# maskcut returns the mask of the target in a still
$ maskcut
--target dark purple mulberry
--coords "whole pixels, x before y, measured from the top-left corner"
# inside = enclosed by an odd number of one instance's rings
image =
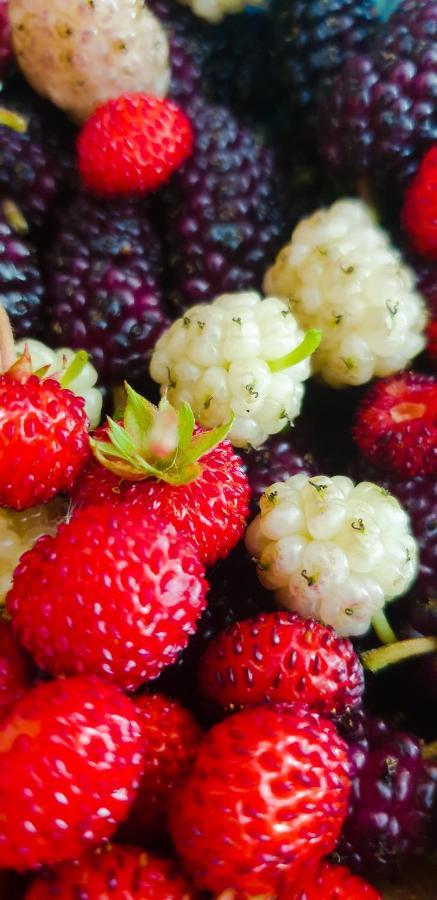
[[[251,450],[244,454],[243,458],[251,488],[253,506],[258,512],[258,502],[260,497],[273,483],[283,481],[295,474],[302,473],[310,476],[320,474],[321,468],[314,455],[314,437],[307,423],[298,419],[291,430],[271,437],[262,447],[256,450]]]
[[[208,301],[221,293],[260,288],[264,272],[280,247],[286,235],[283,191],[277,172],[273,153],[259,142],[252,132],[242,127],[227,108],[211,106],[199,100],[189,107],[196,135],[194,153],[160,195],[159,217],[167,251],[166,265],[168,296],[178,311],[196,303]]]
[[[374,50],[366,55],[358,55],[348,60],[323,99],[320,110],[319,125],[321,153],[331,165],[349,175],[358,175],[371,171],[390,171],[402,180],[411,176],[427,149],[437,138],[437,0],[403,0],[386,25],[380,28]]]
[[[171,79],[170,94],[179,103],[184,106],[190,103],[202,90],[202,64],[208,49],[208,35],[213,29],[193,15],[190,10],[171,0],[149,0],[148,7],[159,18],[167,33],[170,47]]]
[[[152,227],[144,204],[135,200],[115,201],[98,200],[81,194],[65,212],[53,244],[46,257],[46,267],[51,331],[57,343],[88,350],[100,372],[111,380],[127,378],[133,381],[147,371],[149,353],[161,332],[169,323],[164,311],[160,284],[162,267],[160,243]]]
[[[3,198],[0,202],[0,302],[7,312],[11,320],[16,338],[36,337],[41,330],[42,322],[42,307],[44,292],[36,251],[26,234],[26,226],[19,209],[13,201]]]

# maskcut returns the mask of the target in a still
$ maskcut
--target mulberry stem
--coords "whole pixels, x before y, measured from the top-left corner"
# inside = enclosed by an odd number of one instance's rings
[[[320,344],[322,337],[322,331],[318,329],[309,329],[306,333],[300,344],[289,353],[277,359],[268,361],[268,365],[272,373],[279,372],[298,364],[313,354]]]
[[[364,652],[361,657],[364,667],[370,671],[376,673],[390,665],[433,652],[437,652],[437,637],[423,637],[419,638],[405,640]]]
[[[384,644],[396,643],[397,639],[396,635],[392,629],[383,610],[380,610],[372,619],[372,625],[375,632],[380,641]]]

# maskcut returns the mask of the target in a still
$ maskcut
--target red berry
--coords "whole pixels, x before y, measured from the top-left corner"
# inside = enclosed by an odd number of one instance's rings
[[[200,745],[193,768],[180,787],[173,794],[170,813],[171,833],[182,862],[197,887],[217,892],[232,888],[254,895],[268,893],[277,888],[284,875],[290,878],[298,877],[303,867],[333,850],[347,811],[349,788],[347,747],[330,722],[301,708],[269,706],[265,705],[238,712],[212,728]]]
[[[167,819],[170,794],[179,778],[187,772],[194,760],[202,732],[191,714],[179,702],[157,694],[151,695],[146,694],[136,699],[138,718],[142,725],[143,741],[143,770],[137,795],[130,809],[128,818],[119,833],[124,840],[139,841],[143,844],[154,842],[167,830]]]
[[[140,508],[128,509],[103,505],[85,509],[75,514],[68,524],[61,525],[55,537],[45,536],[27,553],[23,555],[14,575],[13,585],[7,597],[7,606],[12,619],[14,631],[42,668],[54,674],[94,673],[113,681],[126,689],[133,690],[146,680],[156,677],[164,666],[174,662],[195,629],[195,623],[205,606],[206,583],[196,550],[185,538],[178,536],[172,526],[164,524]]]
[[[141,770],[142,738],[134,703],[113,686],[93,677],[77,677],[40,684],[17,701],[10,714],[0,725],[0,866],[22,870],[75,857],[87,848],[111,836],[116,826],[125,816],[136,787]]]
[[[378,381],[369,389],[358,409],[354,431],[354,437],[362,454],[375,465],[405,477],[421,476],[435,473],[437,469],[437,378],[413,372],[403,372]]]
[[[303,619],[295,613],[273,612],[260,615],[253,619],[235,623],[212,640],[201,661],[199,675],[202,692],[225,708],[242,707],[263,702],[298,702],[324,715],[339,714],[359,704],[364,690],[363,669],[350,641],[337,636],[333,629],[310,619]]]
[[[172,523],[180,534],[184,535],[195,544],[202,562],[209,566],[227,556],[243,535],[249,511],[250,490],[248,480],[240,457],[236,455],[229,441],[223,441],[201,458],[201,474],[194,481],[176,486],[151,478],[141,481],[123,480],[94,459],[90,460],[78,479],[72,491],[72,498],[75,505],[80,507],[105,502],[142,509],[146,514],[151,512]],[[99,434],[104,435],[105,431],[100,429]]]
[[[280,893],[278,900],[382,900],[381,894],[361,878],[352,874],[345,866],[335,866],[325,860],[312,876],[303,876],[299,883],[290,885],[285,891]]]
[[[13,636],[10,624],[5,621],[0,621],[0,717],[3,718],[15,701],[32,686],[33,667],[30,659],[27,654],[17,643]]]
[[[78,161],[79,171],[86,188],[104,195],[125,195],[150,191],[165,183],[191,154],[193,145],[193,132],[188,116],[172,101],[142,94],[126,94],[102,104],[85,124],[80,134],[78,142]]]
[[[61,864],[53,871],[37,877],[26,894],[26,900],[84,900],[105,900],[110,897],[116,900],[194,900],[195,894],[170,860],[160,859],[138,848],[113,845],[106,845],[90,851],[78,860]]]
[[[433,144],[424,157],[417,173],[405,192],[402,213],[403,223],[412,245],[418,253],[430,259],[437,260],[437,144]]]
[[[48,501],[59,492],[69,490],[90,454],[88,431],[88,420],[84,410],[84,399],[62,388],[54,379],[42,380],[35,376],[31,376],[22,381],[7,373],[0,376],[0,505],[20,510]]]

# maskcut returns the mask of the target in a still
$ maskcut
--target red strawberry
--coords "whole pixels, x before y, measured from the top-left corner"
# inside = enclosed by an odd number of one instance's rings
[[[291,883],[289,887],[279,895],[278,900],[382,900],[381,894],[361,878],[354,875],[344,866],[335,866],[325,860],[316,871],[309,876],[304,875],[298,884]]]
[[[30,688],[32,683],[33,667],[29,657],[16,642],[9,623],[5,621],[0,621],[0,717],[3,717],[14,703],[24,692]]]
[[[173,527],[145,513],[141,508],[128,509],[106,505],[81,510],[66,524],[61,525],[55,537],[44,536],[22,558],[14,574],[13,585],[6,600],[15,633],[35,658],[39,666],[53,674],[93,673],[112,680],[126,689],[133,690],[146,680],[156,677],[164,666],[174,662],[178,654],[185,646],[205,605],[206,584],[195,548],[184,538],[177,535]]]
[[[204,695],[216,701],[224,708],[242,707],[268,701],[298,702],[324,715],[338,714],[360,703],[364,688],[363,669],[350,641],[337,636],[333,629],[310,619],[303,619],[297,614],[279,611],[260,615],[253,619],[235,623],[212,640],[201,661],[199,676],[201,689]]]
[[[183,111],[172,101],[138,93],[123,95],[107,101],[100,106],[83,127],[78,140],[78,168],[85,186],[96,193],[107,195],[125,195],[150,191],[165,183],[191,154],[193,145],[193,133],[190,121]]]
[[[181,787],[173,793],[170,811],[171,833],[182,862],[197,887],[217,892],[232,888],[254,895],[268,893],[277,888],[282,877],[297,878],[304,866],[332,851],[347,811],[349,788],[347,748],[331,723],[301,708],[270,706],[265,705],[238,712],[212,728],[200,745],[194,765]]]
[[[223,440],[232,423],[206,432],[194,427],[194,419],[188,404],[176,412],[164,398],[157,409],[129,387],[123,428],[110,420],[108,430],[98,432],[93,443],[97,460],[91,461],[78,479],[72,493],[73,503],[80,506],[108,501],[116,505],[138,506],[146,512],[151,511],[170,522],[196,545],[202,562],[211,566],[220,558],[226,557],[243,535],[249,510],[250,488],[240,457],[235,454],[230,442]]]
[[[20,870],[75,857],[90,846],[108,838],[125,815],[137,785],[141,767],[142,737],[134,703],[113,686],[93,677],[77,677],[41,684],[27,692],[15,705],[10,714],[0,725],[0,865]]]
[[[404,197],[402,215],[404,227],[409,237],[411,243],[418,253],[430,259],[437,260],[437,144],[434,144],[428,151],[423,159],[416,175],[406,190]]]
[[[362,454],[372,463],[404,477],[421,476],[435,473],[437,469],[437,378],[413,372],[403,372],[378,381],[369,389],[358,409],[354,430],[354,437]]]
[[[137,795],[130,809],[128,819],[123,825],[119,834],[124,840],[139,841],[144,844],[155,842],[166,830],[170,794],[179,778],[188,771],[195,757],[202,732],[191,714],[179,702],[157,694],[151,695],[146,694],[136,699],[138,717],[142,725],[144,750],[142,775]]]
[[[61,864],[53,871],[37,877],[26,894],[26,900],[105,900],[110,897],[114,900],[194,900],[195,894],[170,860],[159,859],[139,848],[107,845],[90,851],[78,860]]]

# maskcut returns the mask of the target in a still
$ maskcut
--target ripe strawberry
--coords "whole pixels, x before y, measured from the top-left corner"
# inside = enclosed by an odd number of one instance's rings
[[[437,469],[437,378],[413,372],[404,372],[376,382],[366,394],[358,409],[354,431],[354,436],[360,450],[367,459],[386,470],[406,477],[419,476],[436,473]]]
[[[151,695],[145,694],[136,699],[137,714],[142,726],[143,738],[143,767],[141,779],[137,794],[129,812],[128,820],[122,825],[119,835],[123,840],[138,841],[150,845],[166,831],[170,793],[180,777],[188,771],[194,759],[202,732],[190,712],[183,707],[179,702],[157,694]]]
[[[269,706],[265,705],[238,712],[212,728],[201,743],[192,769],[179,789],[173,793],[170,810],[171,833],[182,862],[197,887],[217,892],[232,888],[255,895],[272,892],[286,874],[290,879],[299,876],[302,868],[333,849],[346,813],[349,791],[347,748],[331,723],[299,707]]]
[[[0,866],[22,870],[75,857],[90,846],[108,838],[125,815],[135,790],[141,770],[142,737],[134,703],[113,686],[93,677],[78,677],[39,684],[18,700],[10,714],[0,725]]]
[[[406,190],[404,195],[402,215],[403,224],[412,245],[418,253],[430,259],[437,260],[437,144],[433,144],[423,158],[418,171]]]
[[[78,860],[61,864],[52,871],[37,877],[26,894],[26,900],[71,900],[106,900],[110,896],[117,900],[181,900],[194,900],[195,894],[170,860],[159,859],[140,849],[133,847],[128,848],[109,844],[88,852]]]
[[[278,900],[382,900],[381,894],[361,878],[352,874],[346,867],[333,865],[327,861],[323,861],[319,868],[309,877],[304,875],[298,884],[291,884],[285,891],[280,893]]]
[[[242,707],[263,702],[299,702],[320,713],[328,716],[359,704],[364,690],[363,669],[350,641],[339,637],[331,627],[286,611],[261,614],[255,618],[235,623],[212,640],[201,661],[199,675],[202,692],[225,708]]]
[[[138,508],[114,508],[108,504],[79,511],[67,524],[61,525],[55,537],[45,536],[23,557],[14,574],[13,585],[6,600],[15,633],[35,658],[39,666],[53,674],[93,673],[111,680],[128,690],[133,690],[146,680],[156,677],[164,666],[173,662],[186,644],[205,605],[206,581],[194,547],[184,538],[177,535],[174,528]]]
[[[16,642],[12,634],[11,627],[8,622],[0,620],[0,717],[3,718],[13,704],[24,692],[30,688],[32,681],[33,668],[29,657]]]
[[[226,557],[243,535],[249,510],[250,488],[240,457],[235,454],[230,443],[224,439],[232,423],[207,431],[194,427],[194,418],[188,405],[184,403],[178,412],[163,398],[158,409],[128,387],[128,399],[122,427],[110,420],[108,429],[97,432],[93,443],[96,460],[90,462],[78,479],[72,492],[73,503],[78,506],[108,502],[117,505],[142,508],[146,513],[152,512],[175,525],[176,529],[195,544],[202,562],[211,566],[220,558]]]
[[[141,193],[153,190],[165,183],[191,154],[193,145],[193,131],[188,117],[173,101],[139,93],[132,93],[108,100],[100,106],[83,127],[78,140],[78,163],[79,171],[86,188],[101,194],[111,196]]]

